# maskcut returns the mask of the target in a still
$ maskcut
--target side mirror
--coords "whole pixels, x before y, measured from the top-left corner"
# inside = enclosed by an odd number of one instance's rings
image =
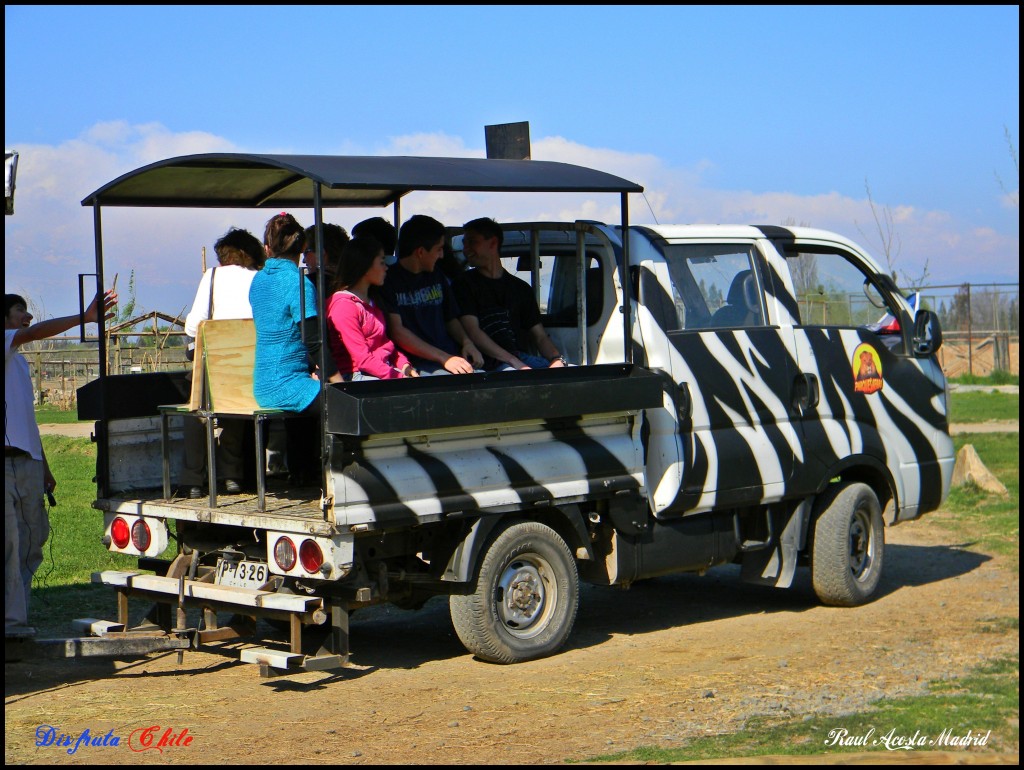
[[[942,340],[941,326],[937,314],[929,310],[919,310],[915,316],[914,328],[912,341],[914,355],[924,357],[936,353],[941,346]]]

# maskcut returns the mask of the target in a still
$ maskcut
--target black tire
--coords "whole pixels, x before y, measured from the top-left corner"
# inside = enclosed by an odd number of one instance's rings
[[[544,657],[555,653],[564,645],[572,629],[578,608],[579,582],[575,561],[567,545],[553,529],[536,522],[520,522],[507,527],[489,546],[483,559],[473,594],[450,596],[450,612],[455,630],[467,650],[483,660],[498,663],[515,663]]]
[[[865,603],[876,590],[880,580],[884,558],[884,530],[880,505],[874,491],[864,483],[851,483],[830,489],[819,503],[819,512],[815,520],[811,561],[812,583],[817,596],[824,604],[836,606],[855,606]]]

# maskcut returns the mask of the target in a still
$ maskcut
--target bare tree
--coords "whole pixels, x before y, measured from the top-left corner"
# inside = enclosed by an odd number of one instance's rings
[[[924,264],[920,275],[915,278],[904,271],[901,280],[896,264],[902,248],[902,240],[895,227],[894,218],[891,208],[887,205],[880,208],[875,204],[867,178],[865,181],[865,187],[877,234],[879,250],[885,257],[887,269],[894,281],[905,286],[921,286],[925,284],[930,273],[928,259]],[[855,220],[858,230],[868,243],[873,240]]]
[[[1004,134],[1008,147],[1010,156],[1013,162],[1016,178],[1017,176],[1017,185],[1014,190],[1009,190],[997,172],[993,172],[1000,187],[1003,191],[1009,204],[1015,208],[1019,208],[1019,171],[1018,156],[1013,139],[1010,134],[1008,127],[1004,125]]]

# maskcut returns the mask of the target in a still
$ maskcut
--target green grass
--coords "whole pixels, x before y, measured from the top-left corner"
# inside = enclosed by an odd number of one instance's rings
[[[50,404],[46,404],[36,407],[35,411],[37,424],[63,424],[89,421],[79,421],[77,414],[77,409],[67,410],[62,410]]]
[[[1019,420],[1019,394],[1002,393],[997,391],[978,391],[974,392],[951,392],[950,397],[950,423],[976,423],[991,420]]]
[[[30,622],[43,635],[69,636],[69,620],[79,617],[116,618],[115,593],[107,587],[91,584],[91,575],[94,571],[137,569],[137,558],[109,552],[101,541],[104,531],[103,513],[91,507],[96,495],[95,477],[96,446],[87,439],[53,435],[41,437],[52,473],[58,482],[54,494],[58,505],[49,509],[51,533],[44,549],[44,562],[34,576]],[[163,558],[173,557],[173,540]]]
[[[52,472],[58,483],[54,494],[58,504],[50,510],[51,535],[44,549],[45,561],[34,577],[33,586],[41,588],[89,583],[91,572],[102,569],[126,569],[135,567],[136,558],[108,552],[100,540],[104,533],[102,512],[92,508],[92,502],[96,498],[95,473],[96,448],[88,439],[59,436],[42,436],[43,445]]]
[[[981,385],[1019,385],[1019,375],[1013,375],[1005,371],[999,370],[994,370],[991,375],[984,376],[964,374],[950,379],[949,381],[958,384]]]
[[[999,433],[961,434],[954,437],[954,446],[957,452],[966,444],[972,444],[983,463],[1007,488],[1008,496],[987,493],[972,485],[953,488],[940,514],[933,514],[937,522],[948,528],[961,534],[965,539],[985,551],[1013,557],[1013,567],[1019,570],[1019,434]]]

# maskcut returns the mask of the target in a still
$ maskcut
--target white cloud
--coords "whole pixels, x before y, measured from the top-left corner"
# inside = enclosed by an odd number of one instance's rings
[[[92,211],[79,204],[88,194],[130,170],[169,157],[194,153],[247,151],[225,138],[202,132],[173,133],[160,124],[131,125],[123,122],[98,123],[80,137],[56,146],[35,145],[16,147],[20,154],[14,216],[5,218],[5,282],[10,290],[36,298],[55,316],[77,311],[77,273],[94,271]],[[714,190],[705,180],[714,163],[705,159],[688,168],[671,167],[655,155],[589,147],[558,137],[539,137],[533,142],[532,157],[598,168],[644,185],[646,196],[630,195],[630,222],[719,222],[777,224],[790,220],[835,231],[861,243],[884,264],[869,202],[832,192],[804,196],[784,191]],[[246,227],[260,237],[267,211],[227,210],[109,209],[103,209],[105,271],[109,282],[115,272],[120,274],[119,290],[126,288],[129,271],[136,269],[139,307],[175,314],[191,301],[198,281],[202,246],[208,246],[207,262],[212,262],[211,244],[230,226]],[[958,221],[946,211],[926,210],[909,202],[875,202],[877,206],[889,205],[903,247],[897,265],[903,273],[916,274],[927,261],[935,280],[949,283],[967,280],[1018,280],[1019,236]],[[620,199],[614,195],[415,193],[402,202],[402,217],[422,212],[454,225],[485,214],[502,221],[593,219],[618,223]],[[483,148],[468,146],[462,138],[438,132],[391,137],[375,150],[345,144],[339,153],[484,157]],[[363,218],[391,212],[333,209],[325,218],[348,227]],[[312,221],[310,212],[294,212],[304,224]]]

